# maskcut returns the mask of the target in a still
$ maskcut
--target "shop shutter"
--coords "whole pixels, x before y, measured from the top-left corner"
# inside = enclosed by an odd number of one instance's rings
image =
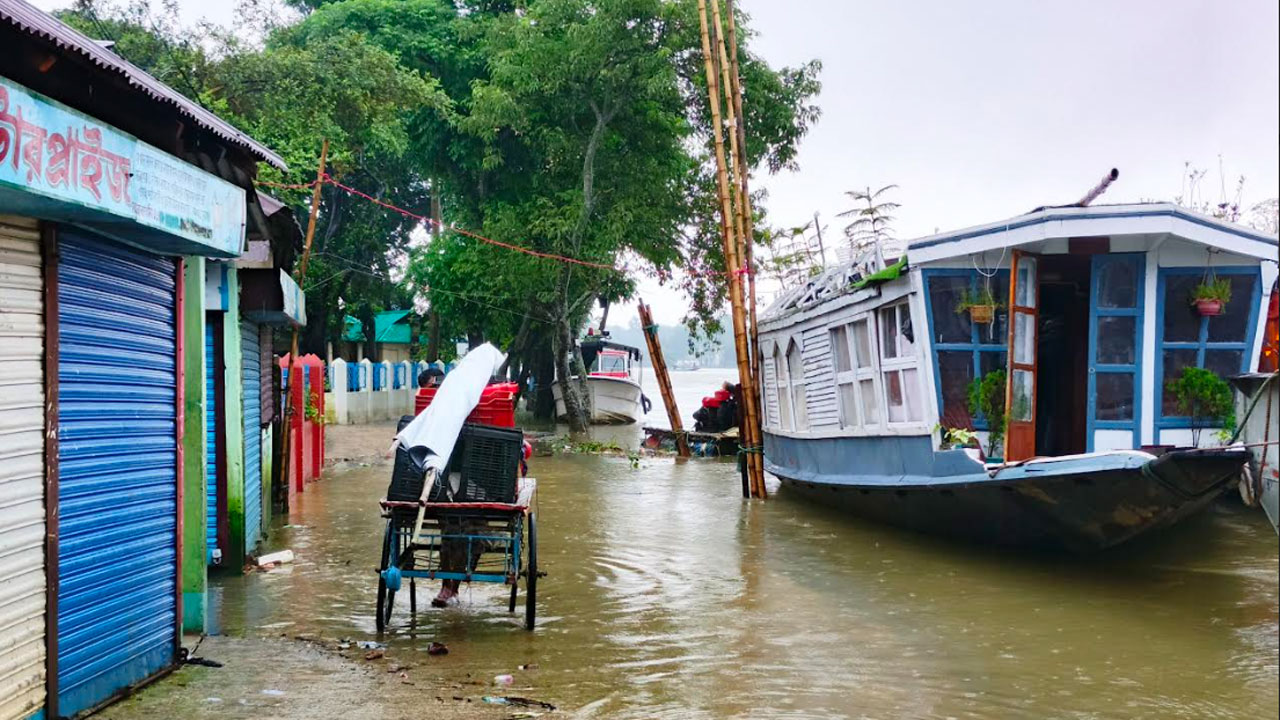
[[[204,350],[205,354],[206,432],[206,551],[207,561],[211,566],[222,558],[218,547],[218,459],[219,455],[218,432],[218,415],[219,385],[216,381],[219,358],[217,338],[217,329],[214,322],[207,321],[205,327],[205,337]]]
[[[261,412],[260,420],[263,425],[269,424],[275,421],[276,394],[275,379],[276,365],[274,359],[272,329],[267,325],[259,325],[259,332]]]
[[[174,261],[66,228],[60,235],[58,264],[59,538],[57,616],[57,653],[59,713],[68,717],[91,708],[176,662],[177,504],[175,274]]]
[[[244,403],[244,477],[245,553],[252,553],[256,550],[261,533],[262,511],[261,430],[260,416],[261,400],[260,389],[261,375],[259,345],[259,327],[256,323],[246,322],[241,324],[242,372]]]
[[[43,283],[39,231],[36,220],[0,215],[0,719],[26,718],[41,708],[45,699],[45,618],[46,588],[44,540],[45,532],[44,475],[44,360]]]

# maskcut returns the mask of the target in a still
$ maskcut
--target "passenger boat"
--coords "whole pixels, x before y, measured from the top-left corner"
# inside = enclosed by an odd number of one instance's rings
[[[592,424],[634,424],[646,410],[646,400],[641,391],[641,354],[638,348],[595,336],[590,336],[579,343],[584,364],[588,369],[586,384]],[[558,420],[566,417],[561,381],[557,380],[552,387]]]
[[[760,322],[765,466],[789,491],[872,518],[911,528],[1012,546],[1092,550],[1111,546],[1194,513],[1236,483],[1250,452],[1242,447],[1218,447],[1203,418],[1187,417],[1166,384],[1193,365],[1226,377],[1255,370],[1267,299],[1276,281],[1277,238],[1168,204],[1093,206],[1046,207],[1012,219],[914,240],[898,262],[885,266],[872,256],[825,272],[782,295],[763,314]],[[986,417],[968,406],[970,385],[983,393],[983,379],[1007,416],[1003,440],[994,443]],[[1192,306],[1190,294],[1205,279],[1224,279],[1232,293],[1221,314],[1211,315]],[[971,433],[986,450],[948,447]]]

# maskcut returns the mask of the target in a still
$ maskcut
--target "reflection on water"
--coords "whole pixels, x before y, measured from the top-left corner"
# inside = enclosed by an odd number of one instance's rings
[[[539,481],[540,564],[550,573],[539,586],[540,627],[528,634],[506,610],[503,587],[474,586],[459,609],[423,610],[413,626],[403,612],[396,616],[388,653],[455,679],[515,672],[521,691],[591,718],[831,717],[993,718],[1096,717],[1227,718],[1274,717],[1277,705],[1277,540],[1261,514],[1224,505],[1157,537],[1090,559],[1018,556],[962,547],[864,524],[781,493],[767,503],[743,503],[732,462],[645,460],[637,471],[625,458],[575,456],[534,459]],[[335,470],[304,494],[290,522],[304,527],[275,530],[273,545],[295,549],[299,562],[287,570],[220,581],[223,630],[230,633],[316,632],[332,636],[371,637],[381,526],[376,503],[386,487],[389,466]],[[429,659],[424,650],[431,639],[449,644],[449,656]]]

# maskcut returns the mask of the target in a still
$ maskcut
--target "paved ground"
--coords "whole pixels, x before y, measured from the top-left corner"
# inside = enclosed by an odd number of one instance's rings
[[[212,636],[201,641],[197,655],[224,664],[221,668],[187,665],[131,697],[107,708],[98,717],[114,720],[239,720],[340,718],[344,720],[417,720],[425,717],[461,720],[524,717],[518,709],[483,704],[482,696],[494,689],[444,681],[421,668],[400,666],[393,657],[365,660],[366,650],[355,647],[343,652],[328,649],[325,644],[288,638],[240,638]],[[193,647],[198,638],[191,637],[183,645]]]
[[[386,421],[363,425],[329,425],[326,429],[325,456],[327,465],[349,462],[378,462],[388,458],[388,450],[396,432],[396,421]]]

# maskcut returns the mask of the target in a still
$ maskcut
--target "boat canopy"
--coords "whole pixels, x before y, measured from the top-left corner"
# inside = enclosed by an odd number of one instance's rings
[[[640,350],[636,347],[608,340],[596,338],[589,338],[581,341],[580,346],[585,367],[592,367],[597,355],[603,350],[608,349],[624,351],[635,361],[639,362],[641,358]]]

